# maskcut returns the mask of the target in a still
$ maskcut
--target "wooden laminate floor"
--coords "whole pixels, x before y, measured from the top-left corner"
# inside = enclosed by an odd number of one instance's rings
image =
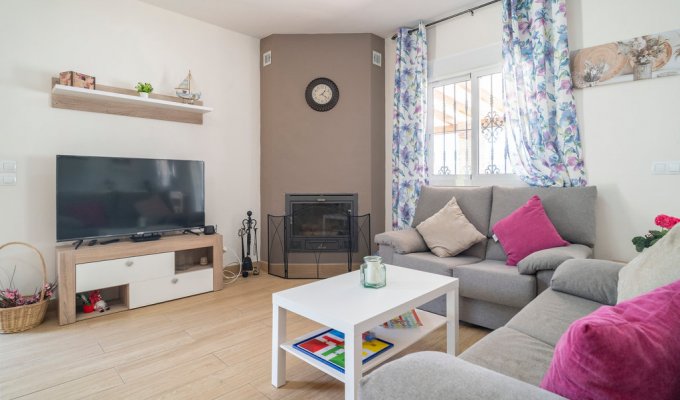
[[[271,384],[271,293],[310,282],[306,280],[286,280],[263,273],[226,286],[224,290],[92,319],[61,327],[57,323],[56,312],[50,311],[43,325],[24,333],[0,335],[0,399],[189,399],[287,399],[343,399],[343,384],[294,357],[287,356],[287,385],[276,390]],[[412,352],[426,350],[445,351],[445,328],[442,327],[396,357]],[[300,336],[319,326],[314,323],[289,312],[288,337]],[[488,330],[460,324],[460,351],[465,349],[487,334]]]

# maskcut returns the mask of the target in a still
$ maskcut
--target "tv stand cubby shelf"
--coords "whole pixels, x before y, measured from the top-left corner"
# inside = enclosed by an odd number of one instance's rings
[[[224,287],[223,280],[223,244],[221,234],[196,236],[192,235],[165,236],[159,241],[137,243],[125,241],[104,246],[82,247],[76,249],[69,247],[57,247],[59,323],[63,325],[86,319],[207,292],[220,290]],[[77,309],[76,294],[101,289],[102,296],[111,308],[105,312],[83,313]],[[207,264],[201,264],[201,258],[207,259]]]

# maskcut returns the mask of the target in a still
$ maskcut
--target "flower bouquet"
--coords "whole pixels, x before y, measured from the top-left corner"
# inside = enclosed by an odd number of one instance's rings
[[[33,295],[27,296],[21,295],[17,289],[13,287],[10,282],[10,286],[4,289],[0,289],[0,308],[9,308],[35,304],[41,301],[41,291],[37,288]],[[45,291],[44,298],[49,300],[53,295],[56,288],[56,283],[48,283],[43,286]]]
[[[667,40],[659,36],[655,37],[651,36],[643,36],[624,42],[618,42],[620,52],[628,56],[635,65],[643,65],[650,64],[666,51],[666,46]]]
[[[649,230],[648,233],[643,236],[637,236],[632,239],[632,243],[635,245],[636,251],[641,252],[646,248],[650,247],[663,237],[665,236],[667,232],[680,222],[680,218],[670,216],[662,214],[655,217],[655,224],[661,228],[660,230]]]

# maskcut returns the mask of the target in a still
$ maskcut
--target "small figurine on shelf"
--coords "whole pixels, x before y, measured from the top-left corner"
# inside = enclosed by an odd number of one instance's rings
[[[94,311],[94,306],[90,301],[88,295],[87,297],[85,293],[79,293],[76,298],[82,302],[82,309],[84,313],[90,313]]]
[[[109,310],[110,308],[106,302],[102,297],[100,292],[99,290],[95,290],[95,291],[90,292],[89,297],[90,304],[94,305],[94,310],[98,311],[102,313]]]
[[[376,336],[374,332],[369,330],[363,333],[362,336],[363,341],[365,341],[369,342],[374,340],[375,338],[376,340]]]
[[[183,99],[185,103],[192,104],[201,98],[201,92],[196,90],[194,81],[192,77],[191,71],[190,70],[185,79],[175,88],[177,96]]]

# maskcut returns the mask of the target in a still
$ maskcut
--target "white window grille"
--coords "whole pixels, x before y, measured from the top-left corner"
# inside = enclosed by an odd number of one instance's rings
[[[454,78],[429,82],[428,117],[428,128],[430,151],[429,164],[432,183],[444,185],[470,185],[501,184],[519,182],[518,178],[513,174],[509,156],[502,95],[503,86],[501,68],[494,68],[474,72]]]

